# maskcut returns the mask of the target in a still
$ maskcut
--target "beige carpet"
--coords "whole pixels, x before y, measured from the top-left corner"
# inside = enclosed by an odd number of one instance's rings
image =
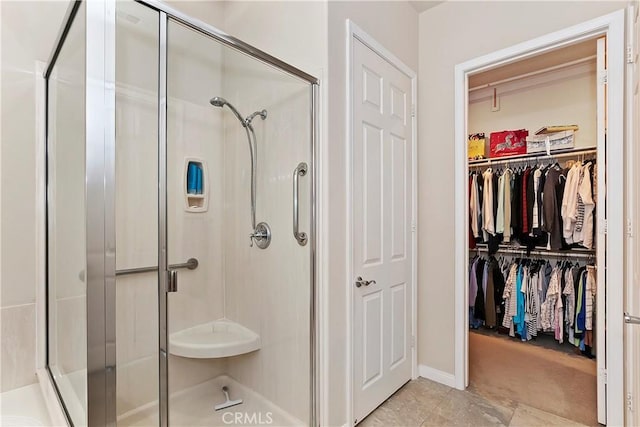
[[[597,425],[596,389],[596,361],[584,357],[535,346],[504,337],[492,337],[470,332],[469,337],[469,370],[470,386],[481,392],[502,397],[588,425]]]

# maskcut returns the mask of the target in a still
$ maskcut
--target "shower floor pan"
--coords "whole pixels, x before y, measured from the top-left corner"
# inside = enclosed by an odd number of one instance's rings
[[[177,427],[245,426],[262,426],[299,427],[307,424],[255,391],[225,374],[197,385],[172,393],[170,399],[169,425]],[[158,402],[156,401],[135,409],[118,417],[117,423],[118,427],[139,426],[158,426]],[[214,411],[215,404],[225,400],[220,388],[225,385],[229,386],[232,398],[243,398],[243,404],[218,411]]]
[[[169,339],[169,352],[174,355],[189,358],[221,358],[239,355],[259,350],[261,345],[260,336],[242,325],[226,319],[221,319],[186,329],[170,334]]]

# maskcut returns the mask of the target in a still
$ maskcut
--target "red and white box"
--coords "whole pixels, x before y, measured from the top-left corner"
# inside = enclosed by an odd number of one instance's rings
[[[526,129],[522,129],[518,130],[513,130],[490,133],[490,158],[527,154],[527,144],[526,139],[529,133]]]

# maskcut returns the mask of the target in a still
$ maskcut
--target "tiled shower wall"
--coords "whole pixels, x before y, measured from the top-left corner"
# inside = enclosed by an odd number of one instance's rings
[[[222,245],[215,236],[220,235],[222,226],[222,158],[221,151],[222,129],[221,112],[208,105],[209,91],[215,92],[220,83],[220,51],[198,43],[186,36],[184,28],[171,24],[169,32],[168,109],[168,158],[167,162],[168,198],[168,256],[170,264],[185,262],[189,258],[197,258],[200,264],[196,270],[179,270],[179,292],[169,295],[169,333],[223,317]],[[117,269],[157,265],[158,225],[157,192],[158,169],[157,130],[157,15],[137,4],[122,2],[119,10],[141,19],[135,24],[125,19],[119,19],[117,54],[118,61],[117,134]],[[117,277],[118,414],[122,415],[158,399],[158,292],[157,272]],[[185,212],[183,170],[185,157],[204,158],[209,169],[209,211],[202,213]],[[225,371],[226,361],[197,360],[170,356],[170,391],[175,392],[219,375]]]
[[[229,359],[229,375],[304,422],[309,419],[310,325],[310,299],[311,291],[310,268],[310,244],[300,247],[293,235],[293,205],[292,174],[297,165],[304,160],[311,167],[311,89],[309,84],[232,51],[224,51],[224,95],[246,115],[266,108],[268,113],[266,121],[256,117],[253,122],[257,138],[257,189],[256,222],[265,221],[271,226],[272,244],[265,250],[250,247],[247,236],[251,229],[249,196],[250,182],[250,158],[244,130],[233,116],[227,115],[225,123],[225,217],[224,240],[226,249],[225,264],[225,310],[227,317],[260,334],[262,346],[259,351]],[[311,193],[311,175],[299,178],[300,191],[300,231],[310,232],[309,206]]]
[[[46,62],[66,9],[65,2],[20,2],[2,1],[0,5],[1,27],[1,96],[2,126],[1,130],[2,152],[1,179],[2,183],[1,273],[0,316],[2,343],[0,358],[0,370],[2,374],[0,393],[36,382],[36,287],[39,282],[37,271],[35,223],[40,201],[35,198],[36,180],[36,132],[39,124],[36,119],[36,83],[39,76],[36,67],[36,61]],[[29,37],[24,37],[25,30],[29,32]]]

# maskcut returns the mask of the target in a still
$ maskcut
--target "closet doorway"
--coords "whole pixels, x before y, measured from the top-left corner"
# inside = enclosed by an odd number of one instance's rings
[[[493,392],[508,394],[518,388],[531,388],[527,381],[537,382],[545,400],[553,400],[550,407],[538,408],[573,420],[579,407],[570,397],[588,386],[592,400],[586,404],[598,412],[577,421],[615,425],[623,425],[623,265],[624,39],[624,10],[457,65],[456,70],[456,255],[456,354],[455,367],[456,387],[463,390],[471,381],[478,389],[491,380]],[[485,159],[468,161],[468,136],[480,133],[475,139],[486,141]],[[534,135],[545,126],[578,124],[579,130],[564,134]],[[476,358],[500,353],[489,374]],[[535,395],[525,393],[515,398],[536,408]],[[525,363],[510,370],[509,362],[518,357]],[[513,152],[497,159],[505,147]],[[552,380],[545,380],[544,372],[556,375]],[[498,132],[521,129],[525,131],[503,134]]]

